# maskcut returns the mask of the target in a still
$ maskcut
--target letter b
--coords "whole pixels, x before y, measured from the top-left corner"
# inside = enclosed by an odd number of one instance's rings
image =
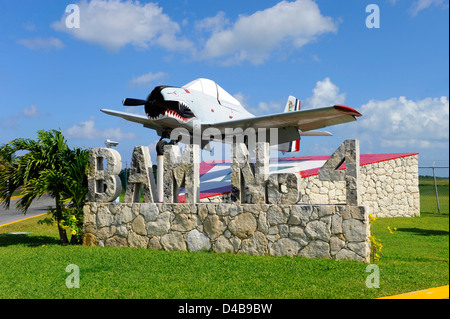
[[[120,195],[121,189],[121,182],[118,174],[120,173],[122,164],[120,155],[116,150],[108,148],[94,148],[90,150],[89,159],[88,190],[89,201],[94,202],[110,202],[115,200]],[[103,167],[103,160],[106,160],[106,168]]]

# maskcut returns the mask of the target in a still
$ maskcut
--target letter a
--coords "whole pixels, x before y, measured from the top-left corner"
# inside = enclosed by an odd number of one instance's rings
[[[70,29],[75,28],[80,28],[80,10],[78,5],[74,4],[68,4],[65,11],[67,13],[71,13],[67,16],[65,21],[66,27]]]
[[[380,10],[377,4],[368,4],[366,8],[366,13],[372,12],[367,16],[366,21],[366,27],[370,29],[373,28],[380,28]]]
[[[366,272],[372,272],[366,278],[366,287],[369,288],[379,288],[380,286],[380,271],[378,266],[374,264],[369,264],[366,268]]]
[[[66,267],[66,272],[71,272],[71,273],[66,279],[66,287],[69,288],[80,288],[80,273],[79,268],[78,266],[74,264],[71,264]]]
[[[144,146],[136,146],[133,152],[130,173],[125,195],[124,202],[128,203],[133,202],[139,202],[141,194],[141,185],[144,196],[144,202],[148,203],[152,203],[154,202],[156,186],[152,169],[152,164],[148,147]]]

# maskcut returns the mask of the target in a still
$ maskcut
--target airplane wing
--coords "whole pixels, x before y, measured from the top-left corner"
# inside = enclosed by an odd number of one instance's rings
[[[219,129],[223,135],[227,127],[233,129],[240,128],[245,129],[251,127],[255,129],[262,128],[267,129],[274,128],[278,128],[278,143],[281,144],[297,140],[302,136],[331,136],[330,132],[312,131],[325,127],[355,121],[357,117],[362,116],[359,112],[347,106],[341,105],[335,105],[330,107],[317,109],[288,112],[277,114],[261,116],[216,123],[201,124],[203,130],[209,127],[213,127]],[[166,128],[173,129],[182,126],[178,121],[173,118],[149,119],[147,116],[106,109],[100,109],[104,113],[122,118],[129,121],[141,124],[145,127],[153,129],[161,136],[161,132]],[[193,128],[187,123],[186,127],[190,132]]]
[[[142,115],[123,112],[113,110],[105,109],[101,109],[101,111],[107,114],[125,119],[125,120],[141,124],[147,128],[153,129],[157,131],[158,135],[161,135],[162,130],[165,128],[169,128],[173,129],[181,126],[179,122],[173,118],[166,118],[151,120],[146,116]]]
[[[146,116],[142,115],[135,114],[122,112],[113,110],[105,109],[101,109],[101,111],[109,115],[120,117],[126,120],[137,123],[145,125],[148,124],[148,125],[153,124]],[[155,129],[157,128],[156,126]]]
[[[202,124],[202,128],[207,126],[217,128],[224,132],[225,128],[239,128],[245,129],[251,127],[255,129],[262,128],[268,129],[273,128],[279,128],[279,143],[283,143],[299,139],[299,134],[298,129],[305,133],[309,131],[323,128],[329,126],[355,121],[357,117],[363,116],[359,112],[347,106],[341,105],[335,105],[330,107],[290,112],[248,118],[218,123]]]

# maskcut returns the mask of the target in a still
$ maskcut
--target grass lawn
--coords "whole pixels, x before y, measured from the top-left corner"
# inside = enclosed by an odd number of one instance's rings
[[[131,248],[64,246],[59,246],[56,226],[38,225],[35,218],[5,226],[0,228],[0,298],[197,298],[373,298],[445,285],[449,283],[449,215],[424,214],[420,217],[408,218],[379,218],[373,225],[373,233],[383,243],[382,256],[378,263],[380,270],[380,288],[366,288],[365,281],[367,276],[365,264],[355,262],[283,257],[219,254],[208,252],[170,252]],[[70,273],[66,272],[66,266],[76,264],[80,270],[80,289],[67,289],[65,282]],[[10,232],[32,232],[26,235],[5,235]],[[387,226],[398,229],[391,235]]]
[[[366,270],[367,265],[358,262],[283,257],[218,254],[210,252],[172,252],[127,248],[105,247],[59,246],[56,226],[38,225],[37,221],[45,217],[38,217],[0,227],[0,299],[9,298],[162,298],[198,299],[203,298],[237,299],[306,298],[324,299],[339,298],[374,298],[445,285],[449,284],[449,205],[448,180],[439,180],[439,193],[441,214],[437,214],[434,185],[432,180],[420,179],[421,199],[421,217],[405,218],[378,218],[372,226],[372,232],[382,243],[381,257],[377,264],[380,270],[380,288],[367,288],[365,282],[369,274]],[[80,289],[70,289],[66,287],[66,279],[70,274],[65,268],[72,264],[78,265],[80,272]],[[12,232],[28,232],[22,235],[7,235]]]
[[[438,212],[437,206],[436,195],[436,189],[434,183],[434,179],[431,177],[425,177],[421,176],[419,179],[420,196],[421,208],[421,212],[431,213],[434,212]],[[437,187],[439,202],[440,209],[441,213],[448,214],[449,212],[449,179],[438,178],[436,183]]]

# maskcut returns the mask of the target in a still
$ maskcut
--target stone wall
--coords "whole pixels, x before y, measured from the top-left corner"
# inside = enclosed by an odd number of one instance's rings
[[[420,201],[418,171],[418,155],[404,157],[361,166],[360,171],[360,188],[359,193],[361,197],[361,204],[365,206],[369,209],[369,213],[377,217],[408,217],[420,215]],[[346,187],[345,182],[337,182],[323,181],[319,180],[318,176],[311,176],[302,179],[301,183],[302,203],[307,203],[314,204],[321,203],[340,204],[346,202]]]
[[[299,256],[310,258],[329,258],[339,260],[352,260],[369,262],[370,253],[368,237],[370,233],[367,208],[360,206],[332,205],[296,205],[200,203],[196,204],[130,203],[116,203],[88,203],[84,209],[84,245],[140,247],[154,249],[191,251],[212,250],[218,253],[243,253],[256,255]]]
[[[360,186],[359,193],[361,197],[362,205],[368,207],[369,213],[377,217],[411,217],[420,215],[420,200],[418,170],[418,155],[408,156],[361,166],[360,171]],[[320,181],[318,175],[306,177],[301,179],[300,184],[301,198],[300,202],[306,204],[318,204],[323,203],[340,204],[346,203],[346,186],[344,181]],[[230,193],[225,193],[221,195],[202,199],[201,202],[231,202]]]

